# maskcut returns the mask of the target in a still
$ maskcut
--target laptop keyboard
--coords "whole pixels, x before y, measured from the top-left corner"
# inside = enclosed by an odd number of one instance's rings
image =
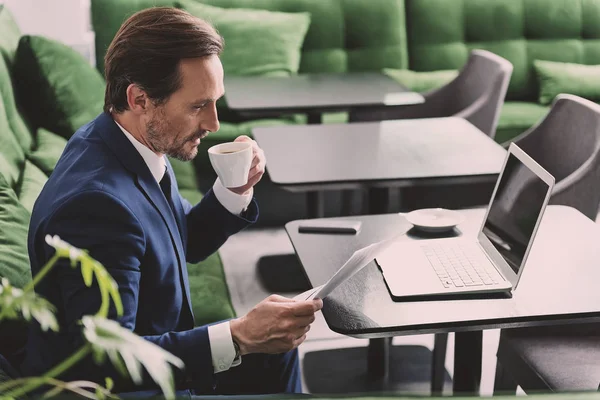
[[[487,268],[478,261],[480,257],[475,253],[480,250],[477,247],[466,244],[458,243],[453,243],[452,245],[434,244],[423,245],[422,248],[425,254],[445,288],[460,287],[468,287],[492,285],[498,283],[496,271],[489,273]]]

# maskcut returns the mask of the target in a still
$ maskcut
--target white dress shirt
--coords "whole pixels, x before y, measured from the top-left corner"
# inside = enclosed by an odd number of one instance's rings
[[[227,370],[240,364],[242,360],[238,360],[234,365],[235,352],[230,327],[229,321],[209,326],[208,331],[213,368],[215,373],[222,372]],[[221,181],[217,178],[213,186],[213,191],[218,201],[231,213],[235,215],[239,215],[246,210],[253,196],[253,188],[246,195],[239,195],[229,190],[222,185]],[[154,178],[158,183],[162,179],[166,170],[166,162],[164,156],[159,156],[136,139],[119,124],[115,122],[123,132],[143,158]]]

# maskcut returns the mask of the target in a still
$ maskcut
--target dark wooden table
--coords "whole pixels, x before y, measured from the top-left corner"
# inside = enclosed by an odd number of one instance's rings
[[[288,126],[254,128],[253,134],[261,148],[265,151],[269,176],[274,183],[289,191],[308,192],[309,217],[322,217],[324,212],[323,190],[363,189],[486,182],[494,182],[501,169],[506,153],[505,149],[464,119],[455,117],[441,118],[387,121],[371,123],[333,124],[314,126]]]
[[[454,392],[478,393],[481,376],[481,331],[486,329],[509,328],[575,322],[600,322],[600,293],[598,289],[600,252],[600,229],[596,224],[574,209],[562,206],[549,206],[546,211],[520,281],[512,298],[395,302],[391,298],[380,270],[373,262],[332,292],[325,302],[323,313],[328,325],[333,331],[358,338],[377,338],[404,335],[456,332],[454,375]],[[298,221],[287,223],[286,229],[310,283],[314,286],[324,284],[355,250],[377,241],[393,237],[406,222],[403,216],[397,214],[345,217],[362,220],[362,230],[356,235],[298,234]],[[448,236],[474,237],[479,229],[484,215],[484,209],[463,210],[467,219]],[[419,240],[431,237],[410,229],[405,240]]]
[[[423,103],[425,99],[419,93],[413,92],[382,73],[374,72],[360,73],[328,74],[303,74],[287,77],[281,77],[229,76],[225,78],[226,100],[229,108],[245,116],[258,118],[278,116],[293,113],[307,113],[309,124],[321,122],[322,113],[333,111],[347,111],[358,107],[407,105]]]

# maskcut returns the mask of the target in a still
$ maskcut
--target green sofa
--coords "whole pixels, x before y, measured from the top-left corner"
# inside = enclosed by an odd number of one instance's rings
[[[550,108],[538,102],[539,89],[532,61],[539,59],[587,64],[600,63],[600,0],[283,0],[196,0],[203,3],[224,8],[251,8],[285,12],[309,12],[310,23],[302,48],[298,73],[383,71],[415,90],[430,90],[452,79],[467,60],[470,49],[482,48],[496,53],[512,62],[514,69],[507,96],[499,119],[495,140],[500,143],[506,143],[542,119]],[[144,8],[176,4],[177,0],[92,0],[92,23],[96,36],[96,58],[99,70],[103,70],[103,59],[105,51],[121,23],[131,14]],[[304,115],[264,120],[245,120],[220,108],[221,130],[211,134],[202,143],[195,163],[202,189],[209,187],[215,176],[207,156],[207,148],[242,134],[251,135],[252,127],[306,122]],[[280,226],[293,219],[305,218],[306,203],[303,194],[286,192],[270,183],[267,175],[255,192],[261,206],[260,226]],[[326,192],[326,216],[339,215],[341,200],[338,192]],[[346,113],[324,115],[324,123],[347,122]]]
[[[538,103],[538,86],[532,65],[534,59],[600,65],[600,0],[380,0],[374,1],[352,0],[197,0],[204,3],[226,8],[255,8],[288,12],[310,12],[311,20],[302,51],[299,73],[365,71],[380,71],[386,68],[411,70],[421,72],[460,69],[466,61],[470,49],[482,48],[498,54],[513,63],[514,71],[497,131],[496,140],[502,144],[533,125],[545,115],[549,108]],[[154,5],[172,5],[176,0],[92,0],[92,20],[96,38],[96,58],[101,71],[104,52],[123,20],[135,11]],[[291,123],[286,119],[236,122],[224,120],[220,132],[209,136],[205,142],[206,146],[233,138],[240,134],[248,134],[255,125]],[[330,122],[344,121],[344,115],[329,118]],[[415,82],[407,82],[409,86],[422,86]],[[419,80],[419,73],[411,76]]]
[[[304,73],[332,72],[337,73],[352,71],[380,70],[385,67],[408,68],[404,9],[402,0],[380,0],[369,2],[362,0],[203,0],[202,3],[227,8],[249,8],[288,12],[310,12],[311,22],[303,44],[299,72]],[[105,52],[124,19],[135,12],[151,6],[173,6],[177,0],[92,0],[92,23],[96,38],[96,59],[99,70],[103,72],[103,60]],[[302,117],[245,121],[221,113],[221,127],[219,132],[212,133],[202,142],[197,161],[198,169],[212,172],[205,150],[212,145],[225,141],[229,141],[242,134],[250,135],[251,129],[256,126],[288,124],[302,121]],[[326,117],[327,122],[344,122],[346,117],[344,114],[331,114]],[[348,29],[353,26],[375,27],[363,30]]]
[[[537,103],[539,89],[532,65],[535,59],[584,64],[600,64],[600,0],[405,0],[406,4],[409,68],[416,71],[428,71],[460,68],[465,63],[470,49],[481,48],[494,52],[510,61],[514,68],[505,103],[500,119],[496,140],[501,143],[511,139],[538,121],[549,109]]]
[[[64,138],[39,127],[36,121],[28,120],[22,112],[24,102],[35,102],[35,98],[28,98],[18,91],[14,79],[14,65],[16,52],[21,36],[19,29],[7,9],[0,5],[0,112],[0,277],[7,277],[14,285],[21,287],[31,280],[27,248],[27,234],[30,214],[35,201],[67,142]],[[218,252],[201,263],[188,266],[193,306],[197,324],[205,324],[235,316],[220,258]],[[202,193],[198,190],[196,173],[192,164],[171,160],[182,195],[195,205],[202,197]],[[0,323],[0,353],[5,355],[16,347],[15,340],[24,337],[19,326]]]

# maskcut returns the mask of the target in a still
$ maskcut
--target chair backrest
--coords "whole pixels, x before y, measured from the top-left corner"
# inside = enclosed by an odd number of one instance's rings
[[[556,180],[556,185],[549,203],[566,205],[574,207],[593,220],[596,219],[600,202],[600,105],[574,95],[560,94],[554,101],[550,111],[540,122],[513,140],[517,144],[534,159],[554,176]]]
[[[424,94],[425,102],[414,106],[399,106],[364,108],[358,108],[350,112],[349,122],[376,121],[395,119],[448,117],[453,116],[461,117],[469,121],[487,135],[494,138],[500,112],[506,93],[512,72],[512,64],[498,55],[485,50],[472,50],[468,60],[456,78],[443,87]]]
[[[512,74],[513,66],[509,61],[495,54],[485,50],[473,50],[467,63],[455,79],[439,91],[430,95],[446,99],[447,114],[463,117],[489,136],[494,138],[500,113]],[[445,96],[454,95],[450,98]]]

